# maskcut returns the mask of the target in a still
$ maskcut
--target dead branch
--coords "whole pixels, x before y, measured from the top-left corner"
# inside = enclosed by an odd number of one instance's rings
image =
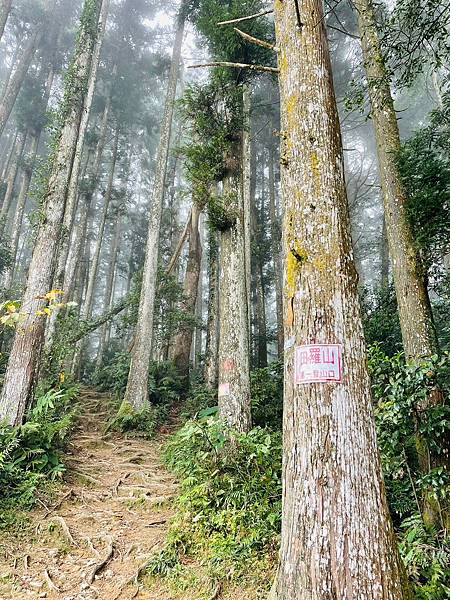
[[[275,51],[277,51],[277,47],[273,44],[260,39],[256,38],[241,30],[236,27],[232,28],[244,39],[252,43],[261,47]]]
[[[59,523],[67,540],[71,545],[76,546],[77,546],[77,544],[74,539],[63,517],[58,515],[57,515],[53,517],[52,518],[53,523],[55,521]]]
[[[220,26],[237,23],[250,20],[264,16],[273,13],[273,10],[267,10],[262,12],[244,17],[239,18],[231,20],[220,22],[216,24]]]
[[[169,262],[168,266],[166,270],[166,275],[170,275],[181,252],[189,233],[192,215],[192,209],[189,213],[184,229],[173,254]]]
[[[274,67],[270,67],[262,65],[248,64],[222,61],[220,62],[216,62],[201,64],[187,66],[191,69],[207,67],[228,67],[233,68],[248,69],[254,71],[262,72],[279,73],[279,69]]]
[[[49,573],[47,569],[45,569],[43,574],[48,587],[51,591],[60,592],[61,592],[61,589],[56,586],[52,580]]]
[[[108,543],[107,551],[105,557],[99,562],[94,565],[91,571],[86,578],[87,583],[92,584],[94,580],[96,575],[109,563],[113,556],[114,552],[114,539],[109,535],[107,539]]]

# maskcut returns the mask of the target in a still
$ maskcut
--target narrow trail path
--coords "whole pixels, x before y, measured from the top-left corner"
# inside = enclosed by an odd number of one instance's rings
[[[81,413],[78,427],[70,442],[66,458],[66,482],[53,506],[36,510],[32,514],[34,529],[29,539],[12,544],[6,550],[0,539],[0,600],[45,598],[52,600],[151,600],[155,600],[155,594],[142,589],[137,580],[139,569],[148,561],[148,557],[163,546],[172,512],[170,502],[177,490],[176,480],[162,466],[160,456],[166,434],[160,434],[153,440],[128,439],[122,436],[103,436],[108,416],[105,407],[109,397],[91,390],[83,390],[80,400]]]

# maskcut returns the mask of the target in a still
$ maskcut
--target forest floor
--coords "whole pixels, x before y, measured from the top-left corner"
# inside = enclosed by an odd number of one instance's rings
[[[161,458],[162,448],[167,437],[178,426],[176,417],[151,440],[132,438],[117,434],[105,434],[111,401],[107,395],[84,389],[80,396],[78,424],[72,436],[64,460],[67,469],[63,484],[57,486],[53,496],[38,501],[39,507],[23,519],[19,515],[16,522],[5,532],[0,533],[0,600],[40,599],[58,600],[196,600],[211,597],[206,577],[203,591],[197,587],[202,578],[200,569],[195,564],[196,582],[193,588],[182,586],[178,589],[165,580],[144,578],[144,585],[140,577],[152,554],[163,549],[173,511],[171,501],[177,494],[177,481],[163,466]],[[212,597],[226,600],[251,600],[257,597],[253,590],[235,589],[218,590]]]
[[[52,600],[140,599],[169,598],[143,589],[138,579],[139,568],[148,562],[149,555],[160,549],[164,543],[172,510],[170,502],[177,490],[176,480],[161,465],[161,447],[168,432],[161,433],[153,440],[135,439],[117,435],[104,435],[108,414],[103,407],[111,400],[103,394],[85,390],[81,393],[78,425],[72,437],[64,460],[67,470],[64,483],[47,507],[40,503],[39,509],[33,511],[30,524],[16,525],[16,529],[0,536],[0,599],[45,598]]]

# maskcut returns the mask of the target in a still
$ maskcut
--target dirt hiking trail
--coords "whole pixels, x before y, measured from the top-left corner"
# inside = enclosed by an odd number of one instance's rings
[[[108,413],[105,407],[110,401],[109,396],[90,390],[83,390],[79,401],[80,409],[78,424],[67,450],[65,482],[51,506],[42,505],[32,513],[33,527],[28,535],[6,541],[0,537],[0,599],[97,600],[119,600],[169,598],[143,589],[138,580],[139,569],[148,562],[149,556],[163,547],[172,513],[170,502],[177,490],[175,478],[166,471],[161,463],[161,450],[168,433],[160,433],[151,441],[104,434]]]

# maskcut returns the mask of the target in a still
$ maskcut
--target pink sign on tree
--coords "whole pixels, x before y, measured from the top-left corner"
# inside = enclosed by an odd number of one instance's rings
[[[295,348],[295,384],[330,382],[342,382],[342,346],[338,344],[317,344],[300,346]]]

